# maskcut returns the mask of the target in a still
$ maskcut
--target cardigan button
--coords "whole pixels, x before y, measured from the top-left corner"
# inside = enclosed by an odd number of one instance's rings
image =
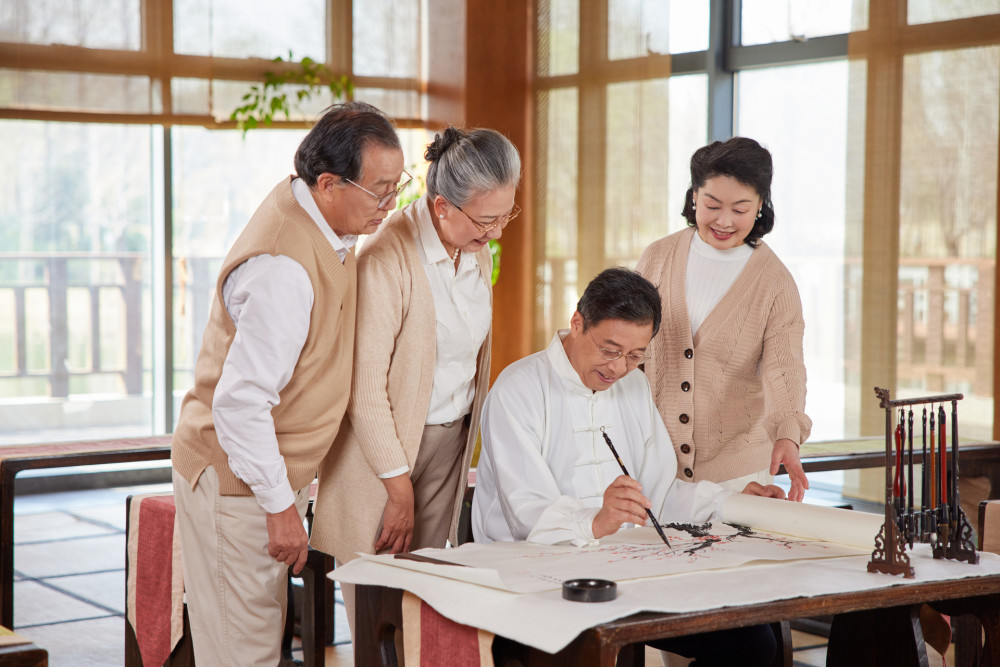
[[[689,478],[693,477],[693,471],[689,468],[685,468],[684,471],[685,476]]]
[[[688,349],[685,349],[683,354],[686,359],[692,359],[693,355],[693,350],[690,348],[686,348]]]
[[[683,424],[687,424],[689,421],[689,417],[686,413],[682,413],[679,417],[679,421]]]
[[[681,445],[680,449],[683,454],[689,454],[691,450],[690,445],[685,443]]]
[[[681,383],[681,388],[683,392],[687,392],[690,390],[691,386],[689,382],[685,381]]]

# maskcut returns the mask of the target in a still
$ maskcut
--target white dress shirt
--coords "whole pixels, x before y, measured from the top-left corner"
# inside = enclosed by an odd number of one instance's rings
[[[431,221],[418,215],[418,251],[424,263],[434,302],[437,335],[435,365],[430,403],[425,424],[446,424],[463,417],[469,412],[474,396],[478,354],[489,331],[492,317],[489,288],[485,283],[475,255],[461,253],[456,271],[455,262],[447,253]]]
[[[223,302],[236,327],[236,334],[227,355],[213,399],[213,420],[220,444],[229,458],[229,464],[236,476],[249,485],[261,507],[267,512],[277,513],[291,506],[295,499],[280,452],[270,411],[280,402],[279,393],[289,381],[308,333],[314,295],[308,274],[298,262],[286,256],[265,255],[252,257],[232,270],[223,283]],[[299,178],[292,182],[293,196],[314,221],[334,248],[342,262],[356,241],[356,236],[337,237],[321,214],[307,186]]]
[[[722,250],[714,248],[695,233],[690,246],[685,278],[685,287],[687,307],[691,325],[692,337],[696,334],[700,326],[733,285],[752,254],[754,249],[744,243],[737,247]]]
[[[482,421],[482,446],[472,510],[472,526],[476,542],[525,540],[545,544],[569,542],[581,547],[595,542],[591,524],[602,506],[604,491],[622,472],[599,430],[603,426],[631,475],[641,483],[643,494],[651,500],[653,513],[661,523],[707,521],[732,493],[711,482],[688,483],[675,479],[677,463],[670,439],[657,410],[644,374],[632,371],[605,391],[594,392],[583,384],[561,345],[565,330],[555,336],[547,349],[509,365],[499,376],[486,399]]]

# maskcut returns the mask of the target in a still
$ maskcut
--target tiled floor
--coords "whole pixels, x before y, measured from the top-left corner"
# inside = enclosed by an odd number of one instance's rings
[[[130,494],[169,491],[169,484],[105,490],[19,496],[15,503],[15,629],[48,651],[52,667],[113,667],[124,663],[124,608],[125,498]],[[826,640],[819,636],[793,631],[794,663],[797,667],[818,667],[826,663]],[[337,640],[342,643],[327,649],[326,664],[333,667],[345,667],[354,663],[342,604],[338,599]],[[650,649],[645,664],[658,667],[662,664],[659,655]],[[930,665],[942,665],[940,656],[931,655]]]
[[[124,663],[125,537],[125,498],[131,494],[170,491],[170,484],[139,487],[18,496],[15,501],[15,630],[49,652],[51,667],[114,667]],[[329,648],[327,665],[351,665],[352,658],[342,601],[337,600],[336,640],[342,645]]]

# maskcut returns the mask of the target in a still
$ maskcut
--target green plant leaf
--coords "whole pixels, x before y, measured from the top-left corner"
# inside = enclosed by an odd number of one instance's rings
[[[292,105],[299,109],[301,104],[326,88],[335,102],[353,94],[353,83],[347,75],[336,77],[326,65],[307,56],[296,64],[292,51],[288,50],[288,60],[281,56],[276,56],[270,62],[294,65],[278,73],[266,70],[262,82],[252,84],[249,91],[242,96],[240,105],[230,114],[230,119],[236,122],[238,128],[242,130],[244,138],[249,129],[271,124],[275,116],[283,114],[287,120],[291,120]],[[294,90],[294,102],[289,98]],[[289,91],[288,86],[294,87]]]

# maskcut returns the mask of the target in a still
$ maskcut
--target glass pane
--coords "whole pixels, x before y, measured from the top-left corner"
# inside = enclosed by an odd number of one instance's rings
[[[360,76],[383,76],[407,78],[416,78],[420,70],[420,11],[419,0],[367,0],[353,3],[353,72]]]
[[[127,76],[26,70],[0,69],[0,107],[85,111],[101,111],[135,113],[151,113],[150,79],[140,76]]]
[[[138,50],[141,46],[140,5],[142,0],[6,0],[0,7],[0,41],[18,43],[47,44],[61,44],[92,48]]]
[[[577,73],[579,67],[579,33],[580,29],[579,0],[539,0],[538,5],[538,76],[553,76]]]
[[[419,119],[421,114],[421,95],[415,90],[395,90],[380,88],[356,88],[354,92],[354,99],[364,101],[377,107],[393,118],[400,118]]]
[[[150,395],[152,359],[146,342],[151,340],[150,306],[150,242],[151,214],[150,127],[142,126],[96,125],[0,120],[0,169],[7,175],[0,196],[0,444],[149,434],[152,428]]]
[[[853,394],[848,369],[847,350],[857,349],[858,342],[853,336],[860,313],[860,301],[850,292],[848,249],[849,242],[847,201],[849,141],[858,141],[856,134],[849,137],[849,67],[846,61],[747,71],[738,75],[738,134],[754,138],[771,151],[775,162],[772,193],[776,215],[775,229],[763,238],[793,274],[799,290],[806,325],[804,347],[808,379],[807,412],[814,422],[810,441],[817,441],[855,437],[857,406],[846,398]]]
[[[708,1],[674,0],[667,2],[660,0],[610,0],[608,4],[608,56],[611,60],[639,57],[655,54],[677,53],[706,50],[708,42],[708,19],[709,5]]]
[[[321,62],[326,60],[326,12],[324,0],[297,0],[293,2],[277,3],[267,0],[173,0],[174,34],[174,49],[177,53],[240,58],[251,57],[272,58],[278,56],[288,58],[289,50],[293,52],[293,59],[299,60],[307,56]]]
[[[540,93],[537,106],[538,184],[536,206],[538,222],[545,234],[544,263],[539,269],[542,292],[540,299],[541,311],[536,319],[535,345],[542,348],[557,329],[565,327],[577,301],[576,279],[576,242],[578,159],[578,92],[574,87]]]
[[[907,7],[907,18],[909,24],[921,24],[995,14],[1000,13],[1000,0],[950,0],[946,3],[939,0],[908,0]]]
[[[186,126],[172,129],[174,198],[173,204],[174,308],[174,367],[175,407],[179,407],[182,396],[193,385],[193,370],[222,260],[237,237],[265,197],[279,182],[294,172],[293,155],[308,130],[250,130],[244,139],[238,131],[222,131]],[[400,130],[406,164],[423,164],[422,152],[429,140],[424,130]]]
[[[193,370],[221,262],[229,248],[263,199],[279,181],[294,172],[293,155],[306,130],[250,130],[244,140],[238,131],[213,131],[195,127],[175,127],[172,132],[173,148],[173,178],[174,336],[174,384],[177,407],[182,396],[193,385]],[[245,169],[248,164],[256,165],[253,169]]]
[[[705,74],[682,77],[608,85],[607,94],[606,172],[604,188],[606,193],[605,260],[607,265],[634,265],[642,251],[652,242],[684,226],[679,214],[689,181],[689,159],[694,150],[703,145],[706,134],[707,80]]]
[[[741,44],[748,45],[790,41],[801,41],[813,37],[840,34],[867,29],[868,0],[755,0],[742,3]]]
[[[903,397],[959,392],[966,396],[959,404],[961,438],[986,441],[992,438],[994,321],[993,317],[997,211],[997,166],[1000,96],[996,72],[1000,71],[1000,46],[909,55],[904,59],[904,82],[900,201],[900,247],[897,370],[898,393]]]
[[[249,92],[255,82],[175,78],[171,82],[172,101],[174,113],[183,114],[208,115],[219,121],[228,121],[233,110],[242,105],[242,97]],[[328,106],[340,100],[335,100],[327,88],[314,92],[311,98],[297,102],[297,91],[305,87],[288,85],[286,90],[290,104],[290,121],[308,120],[315,117]],[[287,120],[282,113],[277,120]]]

